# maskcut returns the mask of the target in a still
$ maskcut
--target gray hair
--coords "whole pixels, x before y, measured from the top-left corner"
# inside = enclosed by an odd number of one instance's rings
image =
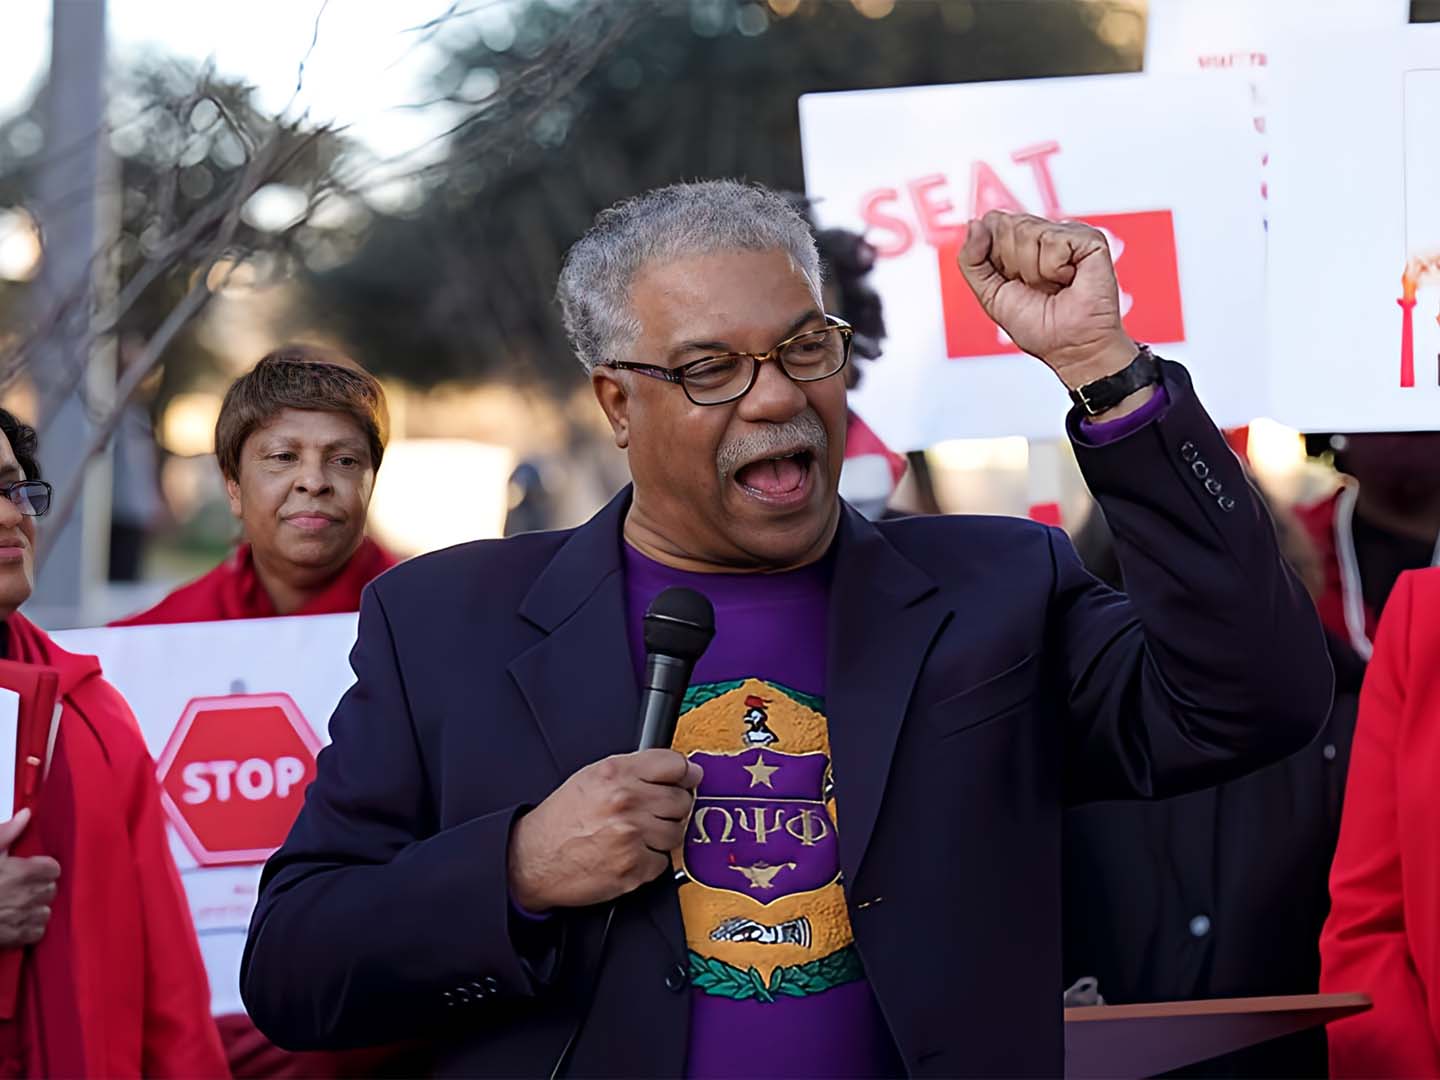
[[[686,256],[726,250],[783,250],[806,277],[818,298],[821,278],[819,257],[810,228],[801,213],[781,195],[760,185],[730,180],[711,180],[665,186],[622,201],[598,214],[591,228],[569,249],[560,273],[557,294],[567,335],[586,372],[616,359],[619,351],[638,337],[642,329],[630,306],[630,285],[643,266]]]

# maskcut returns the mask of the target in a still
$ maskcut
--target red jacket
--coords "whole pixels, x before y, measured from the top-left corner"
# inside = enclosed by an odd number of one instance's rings
[[[133,714],[117,691],[103,679],[96,658],[66,653],[18,613],[7,620],[10,659],[56,670],[63,707],[53,762],[36,805],[34,820],[13,848],[14,856],[51,855],[62,865],[59,887],[44,937],[23,956],[16,1044],[22,1048],[22,1071],[29,1076],[162,1077],[224,1077],[229,1074],[210,1010],[209,986],[186,900],[169,848],[154,767]]]
[[[225,560],[205,575],[175,590],[150,609],[109,624],[113,626],[131,626],[278,617],[279,613],[266,593],[256,570],[251,546],[243,543]],[[294,615],[332,614],[358,611],[361,593],[369,582],[396,564],[397,560],[370,538],[365,538],[337,576]]]
[[[1440,569],[1402,573],[1387,603],[1361,698],[1338,847],[1331,875],[1332,909],[1321,938],[1323,992],[1361,991],[1373,995],[1374,1010],[1329,1027],[1332,1077],[1440,1077]]]

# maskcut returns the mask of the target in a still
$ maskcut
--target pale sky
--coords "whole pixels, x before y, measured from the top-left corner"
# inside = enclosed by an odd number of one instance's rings
[[[318,43],[305,65],[304,86],[293,112],[309,111],[312,120],[351,124],[351,133],[384,158],[410,152],[452,124],[456,114],[444,106],[420,110],[403,108],[430,97],[428,81],[441,62],[443,35],[425,42],[426,32],[413,29],[449,9],[449,0],[288,0],[108,0],[108,24],[112,66],[142,54],[147,48],[197,61],[213,58],[219,73],[243,78],[255,84],[262,106],[275,112],[285,107],[294,92],[299,62],[306,54],[320,13]],[[22,108],[49,61],[51,0],[0,0],[0,117]],[[506,37],[512,0],[458,0],[459,16],[443,29],[451,37],[482,32]],[[98,0],[59,0],[64,3],[92,3]]]

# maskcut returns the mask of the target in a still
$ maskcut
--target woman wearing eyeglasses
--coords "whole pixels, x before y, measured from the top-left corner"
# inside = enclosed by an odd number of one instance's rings
[[[59,718],[48,763],[32,762],[38,787],[32,805],[0,826],[0,912],[0,1076],[228,1076],[216,1028],[209,1014],[210,991],[189,911],[169,849],[152,763],[130,710],[92,657],[69,654],[17,612],[33,591],[36,520],[50,508],[51,487],[39,478],[34,430],[0,409],[0,647],[3,679],[30,684],[29,669],[49,670],[56,675]],[[0,805],[0,817],[9,817],[12,807]]]

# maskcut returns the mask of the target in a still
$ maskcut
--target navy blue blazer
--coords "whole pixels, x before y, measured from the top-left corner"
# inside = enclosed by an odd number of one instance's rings
[[[1301,749],[1325,722],[1333,673],[1311,601],[1282,561],[1269,515],[1177,365],[1164,365],[1169,409],[1135,433],[1105,446],[1075,445],[1082,470],[1113,528],[1129,591],[1127,599],[1086,574],[1062,531],[1010,518],[947,516],[871,524],[846,507],[835,546],[826,699],[841,815],[840,856],[857,946],[907,1069],[914,1075],[1058,1075],[1063,1071],[1060,852],[1062,806],[1082,800],[1167,795],[1227,780]],[[366,590],[352,662],[357,681],[339,704],[305,805],[286,843],[267,865],[242,967],[243,999],[260,1029],[283,1048],[334,1048],[421,1039],[444,1075],[547,1076],[572,1038],[570,1075],[675,1075],[684,1071],[689,1008],[683,932],[673,882],[667,874],[620,902],[600,958],[602,909],[561,914],[538,957],[512,923],[505,868],[511,823],[581,766],[636,745],[638,695],[625,627],[621,533],[628,491],[577,530],[470,544],[403,563]]]

